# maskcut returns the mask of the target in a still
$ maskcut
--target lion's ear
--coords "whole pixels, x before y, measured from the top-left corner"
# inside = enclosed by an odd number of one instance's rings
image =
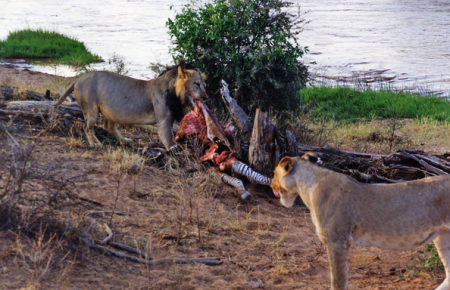
[[[285,172],[283,173],[288,174],[289,174],[293,168],[293,162],[292,158],[288,157],[283,157],[279,163],[279,165]]]
[[[305,160],[307,160],[312,163],[317,163],[318,159],[319,161],[317,153],[310,151],[308,152],[306,152],[301,158]]]
[[[181,79],[187,78],[186,77],[186,75],[185,70],[182,66],[181,64],[179,67],[178,65],[178,74]]]

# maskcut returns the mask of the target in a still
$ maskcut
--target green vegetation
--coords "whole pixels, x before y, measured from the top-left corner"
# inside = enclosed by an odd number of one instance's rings
[[[285,12],[294,4],[281,0],[212,0],[200,7],[193,2],[185,6],[180,13],[166,23],[169,29],[169,33],[174,42],[174,47],[171,52],[176,63],[182,59],[189,61],[208,75],[208,93],[212,97],[215,107],[222,105],[220,97],[221,78],[229,84],[230,91],[241,107],[248,113],[252,114],[257,108],[272,109],[276,111],[289,110],[293,111],[299,108],[301,103],[299,93],[302,85],[306,83],[308,73],[307,68],[299,61],[308,48],[302,48],[298,43],[298,35],[301,31],[304,20],[299,15],[295,15]]]
[[[48,58],[65,64],[81,66],[95,62],[100,62],[101,60],[100,56],[93,54],[88,51],[83,43],[58,33],[57,32],[47,31],[40,29],[34,30],[30,29],[27,29],[14,32],[10,32],[6,40],[0,42],[0,57],[7,58]]]
[[[398,92],[383,90],[378,91],[370,90],[363,91],[347,87],[318,86],[320,87],[310,87],[302,89],[302,96],[305,106],[314,118],[318,118],[333,119],[337,121],[354,122],[361,120],[380,119],[393,119],[418,118],[426,117],[431,120],[444,121],[450,121],[450,103],[444,99],[436,97],[402,92]]]
[[[424,259],[420,261],[423,263],[423,269],[428,271],[435,272],[442,272],[444,271],[444,267],[440,259],[436,249],[435,245],[430,243],[425,248],[425,253],[431,253],[428,255],[430,255],[428,259]]]

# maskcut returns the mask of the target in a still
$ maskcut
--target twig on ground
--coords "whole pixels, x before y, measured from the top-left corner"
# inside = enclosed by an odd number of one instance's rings
[[[107,210],[103,211],[98,211],[92,210],[85,213],[88,214],[115,214],[123,216],[125,216],[128,214],[121,212]]]
[[[139,263],[151,265],[174,264],[194,264],[199,263],[211,266],[221,265],[224,262],[219,259],[215,257],[207,258],[196,258],[190,259],[186,258],[176,259],[152,260],[148,260],[139,258],[115,251],[107,247],[96,245],[89,245],[90,248],[96,249],[108,255],[115,256],[121,258],[130,260]]]
[[[134,248],[120,243],[115,242],[111,242],[108,244],[118,249],[130,252],[138,255],[142,257],[147,260],[152,260],[152,258],[147,256],[148,255],[139,250]]]

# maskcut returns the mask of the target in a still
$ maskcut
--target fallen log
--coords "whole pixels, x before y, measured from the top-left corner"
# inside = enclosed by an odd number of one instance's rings
[[[441,159],[434,156],[426,156],[419,154],[415,155],[422,160],[426,162],[431,165],[441,169],[448,173],[450,173],[450,163],[446,161]]]
[[[403,154],[411,158],[416,161],[422,166],[428,170],[438,175],[447,175],[448,173],[435,167],[420,159],[412,154],[411,154],[404,151],[400,153]]]
[[[18,92],[16,92],[17,88],[5,86],[0,86],[0,99],[2,98],[7,101],[15,99],[23,99],[30,100],[43,101],[47,101],[52,100],[50,96],[50,92],[48,89],[45,94],[43,94],[35,92],[29,90]]]
[[[8,122],[13,119],[17,117],[30,121],[34,123],[40,123],[42,122],[42,118],[43,116],[41,114],[23,111],[18,110],[14,110],[0,109],[0,121],[3,121]]]
[[[14,101],[12,102],[8,102],[4,107],[0,109],[0,121],[9,121],[14,118],[23,119],[35,123],[40,123],[50,118],[56,113],[65,119],[65,123],[72,123],[75,121],[83,121],[84,117],[80,107],[74,102],[61,105],[56,112],[52,101]]]
[[[46,115],[50,114],[55,110],[53,101],[14,101],[6,103],[6,109],[12,110],[40,112],[42,114]],[[76,102],[69,103],[64,103],[58,107],[64,112],[71,114],[78,117],[83,117],[82,110]]]

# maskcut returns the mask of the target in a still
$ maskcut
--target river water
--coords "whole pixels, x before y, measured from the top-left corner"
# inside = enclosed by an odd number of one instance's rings
[[[302,46],[308,46],[310,51],[303,59],[314,76],[333,82],[352,81],[356,78],[360,81],[390,80],[389,85],[419,91],[430,91],[448,97],[450,90],[450,0],[368,0],[364,1],[348,0],[339,1],[329,0],[290,0],[300,6],[300,10],[309,22],[300,36]],[[83,0],[67,0],[63,1],[47,0],[0,0],[0,39],[5,39],[10,31],[27,28],[42,28],[59,32],[75,38],[85,43],[89,50],[107,60],[111,59],[114,55],[119,56],[126,63],[130,76],[147,80],[155,75],[148,68],[151,62],[171,63],[169,52],[171,42],[164,23],[190,1],[186,0],[105,0],[101,1]],[[69,76],[73,74],[73,70],[63,67],[34,66],[29,69]],[[112,67],[106,62],[93,66],[98,69]],[[297,13],[297,8],[292,11]]]

